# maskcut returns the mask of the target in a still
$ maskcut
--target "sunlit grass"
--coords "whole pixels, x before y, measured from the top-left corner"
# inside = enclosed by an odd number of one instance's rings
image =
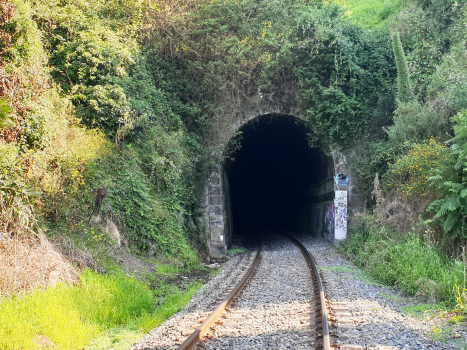
[[[102,275],[88,270],[83,272],[80,285],[70,286],[59,284],[54,287],[21,296],[5,298],[0,302],[0,349],[41,349],[45,347],[60,349],[101,349],[114,348],[115,350],[127,348],[133,343],[144,336],[146,332],[159,325],[175,313],[182,309],[200,287],[200,283],[189,284],[185,290],[163,284],[154,292],[145,283],[121,273],[113,273],[109,275]],[[161,302],[157,307],[156,300]]]
[[[393,15],[397,14],[403,7],[403,0],[332,0],[329,2],[335,3],[343,7],[346,16],[358,23],[361,26],[367,28],[377,28],[386,25],[388,19]]]
[[[0,304],[0,349],[39,349],[43,343],[51,343],[59,349],[77,349],[82,348],[86,345],[97,330],[92,324],[82,319],[79,309],[70,293],[70,288],[59,284],[56,288],[50,288],[46,291],[40,290],[31,294],[3,299]]]

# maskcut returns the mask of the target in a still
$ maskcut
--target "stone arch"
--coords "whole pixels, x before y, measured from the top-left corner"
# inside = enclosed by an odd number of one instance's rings
[[[336,239],[335,230],[330,223],[330,216],[334,217],[334,198],[336,190],[345,191],[351,187],[350,181],[340,186],[335,182],[335,175],[339,173],[349,173],[346,156],[337,151],[332,151],[328,153],[322,153],[323,161],[321,168],[316,170],[320,181],[306,189],[306,202],[301,213],[301,217],[296,221],[296,229],[310,232],[327,238],[330,242],[335,243],[342,239],[342,235]],[[219,161],[208,174],[205,185],[204,198],[204,205],[209,253],[212,258],[222,258],[226,256],[227,248],[231,245],[233,230],[230,182],[224,161]],[[266,119],[271,118],[283,120],[288,119],[300,124],[302,128],[307,128],[301,118],[288,113],[281,113],[279,109],[264,108],[248,108],[241,119],[240,118],[231,125],[230,136],[231,140],[239,132],[252,125],[259,124]],[[228,149],[228,143],[225,148]]]

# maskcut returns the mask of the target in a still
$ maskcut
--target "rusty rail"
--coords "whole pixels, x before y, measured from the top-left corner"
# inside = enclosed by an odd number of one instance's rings
[[[211,314],[195,331],[190,337],[186,339],[184,343],[179,346],[177,350],[191,350],[195,349],[198,343],[202,341],[202,339],[209,331],[211,327],[218,319],[229,305],[231,304],[244,288],[249,280],[252,276],[259,264],[261,260],[261,244],[259,240],[257,240],[258,244],[258,250],[255,259],[247,272],[239,283],[229,295]]]
[[[318,269],[313,257],[309,252],[303,245],[303,244],[294,237],[282,232],[283,236],[284,235],[297,245],[301,251],[309,267],[312,276],[312,280],[316,282],[318,289],[320,302],[322,327],[323,347],[324,350],[332,350],[331,344],[330,333],[329,335],[328,315],[326,305],[326,301],[324,291]]]

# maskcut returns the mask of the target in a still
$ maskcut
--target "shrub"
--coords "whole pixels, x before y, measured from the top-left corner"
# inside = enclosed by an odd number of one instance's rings
[[[433,170],[439,168],[441,163],[443,163],[448,155],[448,149],[445,144],[431,138],[428,143],[416,143],[412,145],[407,154],[403,155],[394,163],[390,165],[388,174],[389,182],[388,186],[391,186],[409,199],[418,196],[426,196],[435,189],[429,189],[430,182],[429,178]]]
[[[442,139],[446,139],[446,134],[449,130],[450,125],[448,120],[446,120],[443,114],[436,111],[431,105],[421,106],[418,102],[412,101],[414,102],[403,103],[399,103],[393,120],[394,124],[385,128],[387,132],[390,141],[397,145],[403,144],[405,142],[419,142],[425,140],[429,137],[436,137]]]
[[[429,179],[440,194],[440,198],[431,203],[429,209],[436,213],[433,220],[433,224],[440,224],[448,237],[453,240],[462,243],[467,242],[467,233],[465,229],[465,218],[467,214],[467,190],[466,175],[467,169],[466,165],[467,161],[467,111],[463,110],[451,119],[456,123],[453,127],[455,135],[449,152],[449,156],[443,166],[438,168]]]

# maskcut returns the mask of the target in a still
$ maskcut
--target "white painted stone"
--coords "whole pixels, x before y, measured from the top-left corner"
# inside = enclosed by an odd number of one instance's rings
[[[347,191],[335,191],[335,198],[334,202],[335,214],[335,240],[342,240],[346,238],[347,228]]]

